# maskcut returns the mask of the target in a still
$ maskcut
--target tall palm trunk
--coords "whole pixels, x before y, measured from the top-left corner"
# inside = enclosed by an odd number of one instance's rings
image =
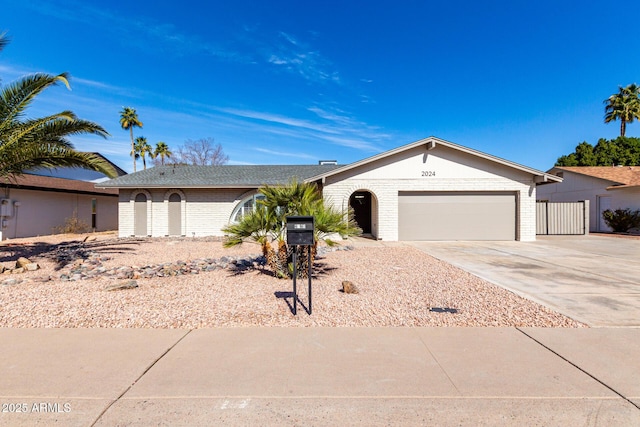
[[[275,269],[277,266],[277,260],[275,251],[271,245],[268,241],[265,241],[262,245],[263,256],[265,257],[266,263],[275,273]]]
[[[289,249],[284,239],[280,239],[278,243],[277,266],[276,275],[279,277],[291,277],[289,269]]]
[[[313,246],[310,247],[310,252],[307,246],[297,247],[298,253],[297,255],[298,259],[298,266],[297,266],[299,278],[308,278],[309,272],[309,268],[311,265],[311,270],[313,270],[313,266],[317,253],[317,242],[315,242]]]
[[[129,127],[130,132],[131,144],[131,151],[133,159],[133,171],[136,172],[136,162],[135,151],[133,133],[133,126]]]

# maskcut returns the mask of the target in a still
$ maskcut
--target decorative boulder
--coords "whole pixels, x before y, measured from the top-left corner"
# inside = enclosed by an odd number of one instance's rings
[[[31,264],[32,262],[28,259],[24,257],[20,257],[16,262],[15,268],[22,268],[26,267],[27,264]]]

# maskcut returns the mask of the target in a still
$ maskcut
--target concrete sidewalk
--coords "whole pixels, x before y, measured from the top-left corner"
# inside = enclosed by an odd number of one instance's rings
[[[0,425],[77,425],[82,426],[147,425],[428,425],[470,425],[621,426],[640,425],[640,328],[555,329],[521,328],[222,328],[192,330],[92,329],[1,329]]]

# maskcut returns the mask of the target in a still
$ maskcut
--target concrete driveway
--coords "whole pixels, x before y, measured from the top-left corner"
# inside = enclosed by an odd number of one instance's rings
[[[484,279],[556,310],[574,319],[595,327],[613,326],[620,327],[640,327],[640,240],[592,235],[586,236],[539,236],[536,242],[404,242],[437,258],[450,263]]]

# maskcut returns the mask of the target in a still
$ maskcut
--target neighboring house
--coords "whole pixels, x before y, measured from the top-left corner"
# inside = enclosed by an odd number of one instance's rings
[[[152,168],[101,183],[99,187],[119,189],[119,236],[144,235],[158,236],[177,235],[195,236],[222,235],[221,229],[254,206],[259,186],[287,184],[292,178],[317,183],[326,200],[341,209],[354,208],[356,220],[364,233],[374,238],[392,241],[403,240],[536,240],[536,184],[542,182],[560,182],[561,178],[502,159],[436,138],[430,137],[348,165],[254,166],[187,166],[173,165]]]
[[[3,191],[0,197],[0,241],[9,238],[30,237],[53,234],[62,228],[69,219],[76,218],[93,230],[98,231],[116,230],[118,226],[118,191],[113,189],[96,189],[95,183],[108,179],[103,173],[79,168],[61,167],[53,169],[40,168],[31,170],[13,180],[6,180],[0,185]],[[100,154],[93,153],[111,164],[119,176],[125,175],[126,172]]]
[[[42,168],[38,168],[27,171],[27,173],[34,175],[77,180],[96,182],[101,182],[110,179],[100,172],[76,167],[59,167],[54,169]],[[115,169],[118,176],[126,175],[126,172],[101,154],[93,151],[93,154],[101,158],[105,161],[111,164],[111,166]]]
[[[602,214],[605,210],[623,208],[640,209],[640,166],[584,166],[580,167],[555,167],[547,172],[564,179],[561,183],[554,183],[538,187],[537,199],[542,201],[557,202],[571,202],[589,200],[590,211],[589,215],[590,221],[589,228],[590,232],[606,232],[611,230],[603,220]]]
[[[95,231],[117,230],[118,226],[118,191],[111,189],[95,189],[95,183],[75,180],[25,174],[12,181],[2,184],[3,193],[0,199],[0,239],[27,237],[54,234],[58,228],[64,226],[66,221],[75,216]]]

